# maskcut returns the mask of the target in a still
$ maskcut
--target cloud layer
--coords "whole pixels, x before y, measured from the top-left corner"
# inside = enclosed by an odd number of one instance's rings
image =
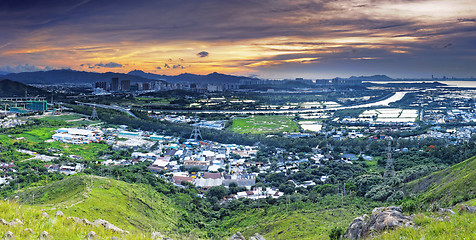
[[[440,75],[468,77],[476,75],[475,63],[476,59],[476,22],[474,18],[476,3],[472,0],[384,0],[380,1],[368,0],[315,0],[206,0],[202,1],[188,0],[127,1],[85,0],[60,1],[56,0],[34,1],[20,1],[6,0],[0,2],[0,27],[2,34],[0,41],[0,66],[26,64],[57,67],[67,65],[73,69],[103,71],[115,70],[126,72],[137,68],[169,74],[178,74],[185,71],[204,73],[215,71],[232,73],[251,74],[275,78],[304,76],[312,78],[355,75],[360,74],[388,74],[395,77],[404,77]]]

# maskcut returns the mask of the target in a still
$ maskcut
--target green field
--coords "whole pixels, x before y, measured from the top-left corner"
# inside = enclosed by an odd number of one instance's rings
[[[232,126],[232,130],[239,133],[265,134],[272,133],[292,132],[296,132],[299,130],[296,124],[293,120],[293,116],[266,115],[265,115],[255,115],[245,118],[234,118]]]

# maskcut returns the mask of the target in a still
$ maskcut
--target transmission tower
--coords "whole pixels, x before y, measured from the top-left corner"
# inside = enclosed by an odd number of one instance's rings
[[[92,114],[90,118],[92,120],[98,120],[99,119],[96,109],[96,108],[94,105]]]
[[[392,156],[391,150],[392,152],[391,145],[391,141],[389,141],[388,144],[387,153],[387,157],[386,166],[383,178],[385,179],[389,177],[395,177],[395,171]]]
[[[201,135],[200,129],[198,127],[195,123],[199,122],[196,119],[194,125],[193,123],[193,128],[192,132],[190,136],[190,139],[195,139],[193,140],[197,141],[199,137],[202,141],[203,139]],[[197,117],[194,118],[197,119]]]

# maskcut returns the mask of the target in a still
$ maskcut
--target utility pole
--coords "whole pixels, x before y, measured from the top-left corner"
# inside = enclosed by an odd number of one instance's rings
[[[391,141],[389,141],[388,144],[387,153],[387,157],[386,166],[383,178],[386,179],[390,177],[395,177],[395,171],[392,156],[391,150],[392,152],[391,145]]]

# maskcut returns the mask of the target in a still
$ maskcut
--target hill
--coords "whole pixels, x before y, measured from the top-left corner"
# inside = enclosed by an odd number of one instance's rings
[[[175,206],[169,198],[159,193],[149,186],[145,185],[130,184],[124,182],[102,177],[83,175],[75,175],[65,179],[43,186],[21,190],[14,194],[19,197],[19,203],[30,205],[37,209],[41,209],[50,214],[54,214],[58,210],[63,211],[66,216],[73,216],[87,219],[91,221],[95,219],[104,219],[122,229],[129,231],[133,234],[140,234],[154,231],[158,231],[166,234],[172,236],[179,231],[179,227],[182,229],[193,229],[194,227],[189,223],[181,221],[181,217],[184,211]],[[196,229],[196,234],[200,235],[200,230]],[[197,238],[193,234],[189,238]]]
[[[422,207],[426,205],[431,205],[432,208],[452,206],[463,201],[476,198],[476,157],[473,157],[446,169],[434,173],[430,175],[411,182],[405,185],[404,190],[410,195],[419,195],[415,203],[418,203]]]
[[[2,235],[2,239],[39,239],[39,235],[45,231],[47,233],[51,236],[51,239],[87,239],[87,235],[92,231],[101,239],[131,239],[151,239],[151,234],[133,234],[135,235],[119,233],[109,230],[100,225],[89,225],[75,222],[67,216],[57,216],[53,215],[45,216],[40,210],[27,206],[21,205],[14,201],[8,201],[0,200],[0,228],[0,232]],[[10,238],[4,237],[9,230],[13,234],[14,238]]]
[[[110,82],[113,77],[117,77],[121,80],[131,80],[131,82],[145,82],[150,80],[139,76],[129,75],[121,73],[112,73],[114,72],[101,73],[80,71],[68,70],[53,70],[49,71],[28,72],[16,73],[10,73],[4,77],[10,79],[17,81],[27,84],[55,84],[60,83],[85,84],[90,84],[94,83],[98,81],[105,81]]]
[[[25,91],[27,91],[29,96],[38,96],[36,95],[44,96],[48,93],[47,92],[41,89],[31,86],[15,81],[14,81],[6,79],[4,80],[0,80],[0,97],[24,97],[25,95]]]
[[[26,72],[18,73],[11,73],[4,76],[6,78],[21,82],[27,84],[54,84],[61,83],[84,84],[91,84],[100,81],[105,81],[109,82],[114,76],[122,80],[129,80],[132,82],[146,82],[152,80],[158,80],[176,83],[180,82],[201,83],[237,83],[242,79],[251,79],[247,77],[236,76],[217,73],[213,73],[206,75],[199,75],[186,73],[175,76],[161,75],[151,73],[147,73],[137,70],[132,71],[127,74],[110,72],[104,73],[90,72],[70,70],[53,70],[49,71]]]

